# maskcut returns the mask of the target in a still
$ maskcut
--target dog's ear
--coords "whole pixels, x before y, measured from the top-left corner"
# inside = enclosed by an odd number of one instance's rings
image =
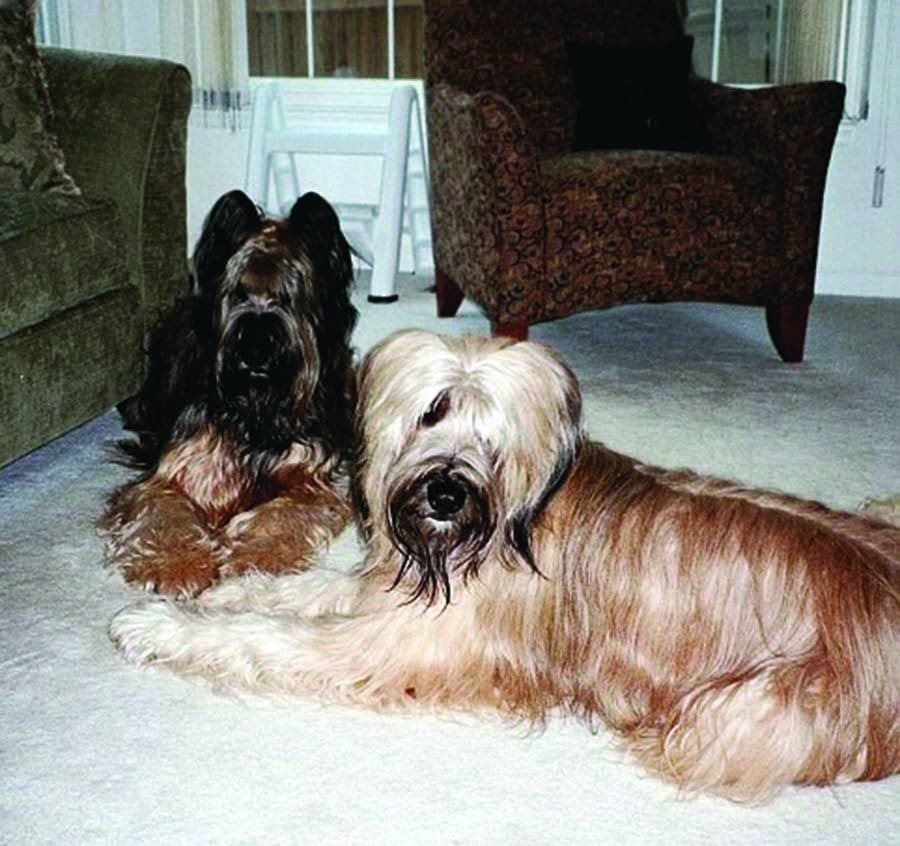
[[[505,530],[506,541],[528,566],[538,574],[540,571],[534,559],[531,543],[532,527],[553,497],[566,481],[575,462],[581,443],[580,439],[571,449],[566,449],[559,455],[554,471],[538,498],[533,502],[527,503],[514,511],[506,521]]]
[[[582,450],[585,436],[581,425],[582,401],[576,377],[558,355],[547,349],[537,350],[547,357],[547,364],[556,364],[559,369],[557,383],[563,387],[552,431],[556,434],[550,454],[555,455],[555,462],[549,464],[541,486],[508,517],[505,527],[505,533],[508,544],[534,571],[540,572],[534,560],[531,545],[531,538],[533,526],[549,503],[568,478]]]
[[[338,218],[332,206],[317,193],[307,192],[295,202],[288,219],[288,225],[291,232],[303,246],[313,263],[315,293],[322,310],[321,322],[325,331],[318,333],[318,345],[322,368],[321,384],[333,386],[328,392],[336,397],[340,406],[347,407],[351,402],[345,399],[347,374],[351,367],[350,341],[358,315],[350,296],[353,280],[351,250],[342,232]],[[351,391],[355,398],[355,383]]]
[[[319,278],[331,289],[338,287],[348,292],[353,280],[351,249],[342,232],[338,218],[333,208],[325,199],[315,192],[307,192],[296,201],[290,213],[289,224],[292,231],[306,246],[316,264]]]
[[[263,219],[260,210],[246,194],[239,190],[233,190],[221,196],[215,203],[205,219],[202,231],[195,248],[193,258],[193,271],[197,293],[205,298],[211,295],[230,258],[250,236],[259,230]]]

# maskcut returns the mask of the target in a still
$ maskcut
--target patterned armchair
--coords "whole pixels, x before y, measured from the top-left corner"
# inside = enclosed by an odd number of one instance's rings
[[[566,42],[645,46],[670,42],[684,35],[678,0],[427,0],[426,5],[426,72],[438,315],[453,316],[465,295],[485,310],[495,333],[525,338],[530,325],[582,311],[641,301],[703,300],[765,307],[771,338],[784,361],[801,361],[813,290],[826,171],[843,106],[844,86],[830,81],[748,90],[731,88],[685,75],[685,104],[702,143],[694,150],[603,149],[574,152],[577,104]]]

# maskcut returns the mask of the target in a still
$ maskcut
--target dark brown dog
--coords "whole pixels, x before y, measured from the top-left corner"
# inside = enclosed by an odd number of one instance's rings
[[[148,376],[139,394],[119,406],[126,428],[136,431],[138,439],[120,445],[145,474],[112,494],[100,528],[107,534],[107,558],[130,581],[169,595],[193,595],[222,577],[253,569],[275,572],[303,567],[349,520],[342,467],[351,441],[354,398],[350,337],[357,315],[349,296],[352,279],[350,251],[333,210],[323,198],[310,192],[297,201],[286,220],[266,220],[243,192],[233,191],[220,198],[208,215],[194,254],[195,293],[166,314],[150,338]]]

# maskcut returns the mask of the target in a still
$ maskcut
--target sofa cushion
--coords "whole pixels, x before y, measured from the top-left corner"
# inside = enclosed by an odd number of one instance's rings
[[[0,465],[93,417],[139,388],[141,372],[141,319],[137,289],[129,288],[105,294],[0,341],[0,396],[4,399],[3,425],[0,429]]]
[[[22,191],[18,192],[0,192],[0,252],[3,256],[4,270],[0,283],[0,338],[36,324],[81,302],[107,292],[131,286],[130,277],[122,250],[124,232],[113,201],[38,192]]]
[[[64,158],[52,129],[52,111],[43,67],[35,44],[34,29],[35,0],[8,0],[0,4],[0,190],[35,190],[77,195],[80,191],[65,170]]]

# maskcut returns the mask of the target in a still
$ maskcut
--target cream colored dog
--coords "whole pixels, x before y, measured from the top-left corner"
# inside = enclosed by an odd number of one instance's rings
[[[378,707],[492,708],[539,721],[559,706],[614,728],[639,762],[688,790],[712,790],[740,800],[761,800],[786,783],[825,784],[887,776],[900,768],[900,531],[876,520],[827,510],[824,506],[689,473],[649,468],[583,438],[579,387],[560,357],[540,345],[496,339],[452,339],[411,331],[383,341],[363,363],[360,379],[361,421],[356,507],[369,550],[363,566],[349,577],[320,570],[293,577],[253,576],[213,589],[191,604],[146,601],[117,615],[111,634],[127,658],[201,676],[222,686],[307,693]]]

